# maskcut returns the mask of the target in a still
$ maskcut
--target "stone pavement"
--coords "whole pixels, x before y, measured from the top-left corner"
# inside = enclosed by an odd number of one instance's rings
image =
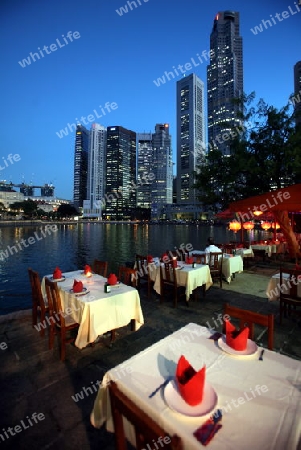
[[[266,314],[275,313],[275,351],[282,353],[301,360],[301,336],[299,324],[288,319],[280,327],[278,316],[278,302],[268,302],[265,292],[270,276],[277,271],[279,262],[261,267],[254,267],[237,275],[230,285],[223,283],[222,290],[216,284],[207,291],[204,299],[201,294],[197,301],[192,301],[189,307],[180,301],[177,309],[172,308],[172,301],[167,301],[161,305],[155,292],[150,300],[141,291],[141,302],[145,323],[138,332],[131,332],[129,326],[118,330],[115,343],[109,348],[109,336],[102,337],[95,346],[79,350],[72,344],[67,344],[67,357],[65,362],[60,362],[58,343],[53,351],[48,350],[47,332],[43,339],[31,325],[31,311],[27,310],[7,316],[0,317],[0,371],[1,391],[0,414],[0,449],[71,450],[75,449],[92,450],[114,450],[114,436],[102,429],[94,429],[90,423],[90,416],[97,390],[97,382],[102,380],[104,373],[108,370],[190,322],[212,326],[221,329],[217,315],[223,312],[223,303],[228,302],[236,306]],[[260,339],[260,343],[266,346],[266,333]],[[76,397],[79,392],[82,398]]]

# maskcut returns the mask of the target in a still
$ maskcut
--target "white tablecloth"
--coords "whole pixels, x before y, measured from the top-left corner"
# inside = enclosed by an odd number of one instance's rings
[[[232,256],[225,253],[223,254],[222,273],[227,282],[230,283],[232,279],[232,275],[236,273],[239,273],[243,271],[243,260],[241,256],[240,255]],[[198,255],[202,255],[207,254],[203,251],[199,250],[195,250],[190,254]]]
[[[152,398],[148,397],[167,377],[174,376],[177,363],[182,353],[197,371],[206,365],[206,379],[217,393],[218,401],[214,411],[218,408],[223,410],[222,428],[215,436],[209,445],[210,450],[284,450],[296,450],[301,436],[301,362],[265,349],[263,361],[258,361],[258,353],[245,359],[231,356],[220,349],[216,343],[208,338],[211,333],[205,328],[191,323],[148,348],[106,373],[96,398],[91,416],[91,422],[96,427],[100,427],[105,423],[108,431],[114,431],[107,385],[111,380],[115,380],[122,391],[170,434],[177,433],[182,439],[185,450],[200,450],[203,446],[193,437],[193,433],[211,414],[200,417],[188,417],[169,408],[164,398],[163,388]],[[131,427],[127,425],[126,434],[132,439]]]
[[[188,301],[190,296],[195,288],[205,285],[207,290],[213,285],[212,280],[210,272],[208,265],[197,264],[195,268],[192,268],[192,264],[186,264],[178,260],[178,265],[183,268],[177,270],[176,268],[177,280],[178,285],[182,286],[186,286],[186,300]],[[158,265],[156,272],[154,287],[155,291],[160,295],[161,291],[160,279],[161,279],[160,271],[160,267]]]
[[[274,244],[270,245],[266,244],[259,244],[253,245],[253,243],[250,247],[250,248],[258,250],[265,250],[265,252],[270,258],[272,254],[272,253],[276,253],[277,246]]]
[[[237,248],[236,251],[236,255],[245,258],[254,257],[254,252],[253,254],[252,248]]]
[[[222,267],[222,271],[223,275],[228,283],[230,283],[234,274],[243,272],[243,258],[239,255],[233,256],[225,254],[224,253]]]
[[[266,294],[270,302],[271,301],[279,300],[280,294],[280,273],[277,273],[270,278],[266,291]],[[289,285],[286,286],[285,282],[283,282],[283,286],[282,287],[283,293],[287,293],[285,292],[288,291]],[[298,295],[300,295],[301,297],[301,281],[300,279],[298,285],[297,289]],[[284,276],[285,280],[287,277]]]
[[[141,309],[139,293],[136,289],[122,284],[111,286],[111,293],[104,293],[104,286],[106,279],[99,275],[95,274],[89,279],[80,271],[74,271],[62,274],[67,278],[62,282],[57,282],[59,287],[64,310],[67,313],[80,325],[75,343],[77,347],[82,348],[95,341],[97,337],[111,330],[126,326],[134,318],[136,322],[135,329],[138,330],[144,322],[143,314]],[[69,292],[73,285],[74,279],[82,281],[84,285],[90,292],[83,296],[77,296]],[[45,276],[42,281],[42,292],[45,296]]]

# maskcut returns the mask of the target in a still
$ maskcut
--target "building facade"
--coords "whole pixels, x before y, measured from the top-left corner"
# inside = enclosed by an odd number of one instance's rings
[[[202,164],[205,156],[205,141],[206,143],[205,128],[204,97],[204,83],[195,73],[183,78],[177,82],[177,96],[176,100],[177,116],[177,204],[190,204],[196,202],[196,192],[193,187],[194,181],[193,172],[198,170],[197,167]]]
[[[102,213],[102,207],[105,191],[105,172],[106,150],[107,128],[96,123],[93,123],[91,127],[89,143],[88,166],[87,192],[86,201],[84,202],[83,217],[101,219]]]
[[[120,126],[112,126],[107,128],[106,172],[105,216],[109,220],[129,220],[131,217],[131,211],[136,208],[136,133]]]
[[[301,126],[301,61],[299,61],[295,64],[294,69],[294,95],[292,99],[293,104],[296,117],[296,124],[297,126]]]
[[[173,200],[173,166],[172,157],[171,136],[169,133],[169,124],[156,124],[155,129],[155,133],[152,134],[153,152],[152,177],[153,177],[151,188],[152,193],[151,196],[151,215],[152,219],[156,219],[160,218],[162,209],[166,204],[171,204]]]
[[[144,208],[151,208],[152,187],[151,183],[146,181],[149,179],[149,175],[153,170],[153,148],[152,133],[151,132],[147,133],[137,133],[137,179],[139,187],[137,190],[137,207]]]
[[[80,208],[83,207],[83,202],[86,198],[87,194],[87,180],[88,164],[89,142],[89,132],[84,126],[79,124],[76,129],[75,140],[74,165],[74,178],[73,199],[73,203],[76,208]]]
[[[240,35],[240,26],[239,13],[231,11],[218,12],[214,19],[212,31],[210,37],[210,63],[207,69],[207,86],[208,120],[208,142],[209,150],[213,148],[217,148],[225,155],[230,155],[230,140],[229,142],[230,131],[235,128],[241,126],[241,120],[239,116],[243,106],[233,102],[233,99],[242,98],[243,94],[243,61],[242,38]]]

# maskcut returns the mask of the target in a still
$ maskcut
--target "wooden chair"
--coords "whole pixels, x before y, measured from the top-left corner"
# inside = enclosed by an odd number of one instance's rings
[[[126,266],[119,266],[118,279],[119,281],[128,286],[132,287],[137,288],[137,278],[138,278],[136,269],[133,269]]]
[[[162,445],[164,444],[164,450],[183,450],[182,440],[176,435],[171,436],[166,433],[164,429],[160,426],[149,416],[142,410],[118,388],[117,384],[113,381],[111,381],[108,387],[109,391],[115,434],[116,450],[127,450],[127,442],[124,429],[123,416],[127,419],[134,428],[136,441],[135,446],[137,450],[142,450],[147,448],[154,442],[159,442],[159,438],[161,438]],[[163,441],[164,438],[170,438],[165,440]]]
[[[185,286],[178,286],[177,281],[176,270],[173,266],[173,262],[168,262],[160,265],[160,302],[163,303],[163,300],[168,290],[172,292],[174,301],[174,306],[176,309],[178,300],[178,295],[180,290],[184,291],[185,295]]]
[[[282,324],[282,317],[294,317],[301,318],[301,296],[298,292],[298,283],[299,285],[299,293],[301,290],[301,270],[291,269],[285,269],[282,267],[280,267],[280,324]]]
[[[49,343],[49,349],[53,349],[54,339],[54,335],[59,335],[61,347],[60,356],[61,361],[64,361],[66,356],[66,343],[72,342],[76,339],[73,337],[67,339],[67,332],[68,332],[79,327],[79,324],[75,322],[70,316],[65,314],[62,308],[61,299],[58,287],[56,282],[51,281],[47,278],[45,278],[45,286],[48,300],[49,308],[49,322],[51,322],[50,326]]]
[[[193,254],[192,252],[192,257],[194,258],[194,262],[196,262],[198,264],[206,265],[207,263],[207,254],[203,253],[205,254]]]
[[[245,325],[249,327],[249,339],[254,340],[254,323],[262,326],[267,327],[268,333],[268,349],[273,350],[274,334],[274,314],[264,315],[251,311],[242,309],[232,306],[228,304],[224,304],[224,316],[227,315],[234,318],[239,319],[239,325],[241,329]],[[225,332],[225,320],[223,323],[223,332]]]
[[[223,276],[222,272],[223,254],[222,252],[211,252],[209,255],[209,260],[208,260],[210,272],[212,279],[212,281],[218,280],[220,285],[220,288],[222,288],[222,280]]]
[[[93,270],[93,272],[97,274],[106,278],[107,276],[108,266],[108,262],[106,261],[102,261],[95,259],[92,266]]]
[[[37,324],[38,312],[40,312],[40,321],[42,324],[45,320],[46,314],[50,311],[47,303],[45,304],[41,289],[41,283],[39,273],[30,268],[28,268],[29,277],[30,281],[32,296],[32,325],[34,328]],[[42,326],[40,330],[40,335],[43,337],[45,333],[45,328]]]
[[[149,269],[147,261],[147,256],[136,254],[135,259],[135,268],[137,272],[137,288],[139,292],[143,284],[147,284],[148,299],[150,296],[151,292],[151,288],[153,283],[150,276]]]

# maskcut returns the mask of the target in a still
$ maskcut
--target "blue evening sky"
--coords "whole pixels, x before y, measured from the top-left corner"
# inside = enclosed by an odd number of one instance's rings
[[[214,17],[218,11],[231,10],[240,12],[240,32],[243,38],[244,90],[247,94],[255,90],[258,100],[261,96],[267,103],[279,108],[287,104],[289,97],[293,92],[293,66],[301,57],[301,5],[298,12],[297,0],[254,0],[249,2],[240,0],[213,0],[209,2],[198,0],[136,0],[137,6],[122,15],[115,11],[128,3],[124,0],[2,0],[0,7],[0,45],[2,68],[0,179],[15,183],[54,184],[56,197],[72,199],[73,181],[74,133],[67,126],[83,116],[90,127],[91,113],[104,116],[93,121],[105,126],[120,125],[136,132],[153,131],[156,123],[169,123],[172,136],[174,158],[176,162],[176,83],[182,76],[177,76],[173,68],[193,61],[200,62],[197,55],[209,50],[209,40]],[[206,84],[206,61],[185,73],[195,72]],[[165,71],[174,72],[175,78],[158,87],[153,81],[163,76]],[[272,26],[254,35],[250,29],[270,18]],[[29,53],[39,52],[44,46],[48,47],[39,58],[34,62]],[[107,101],[110,106],[114,102],[115,109],[101,111]],[[69,31],[78,33],[71,43],[67,36]],[[67,136],[60,138],[57,134],[67,127]],[[20,157],[10,162],[7,158],[10,153]],[[22,63],[26,57],[30,64]]]

